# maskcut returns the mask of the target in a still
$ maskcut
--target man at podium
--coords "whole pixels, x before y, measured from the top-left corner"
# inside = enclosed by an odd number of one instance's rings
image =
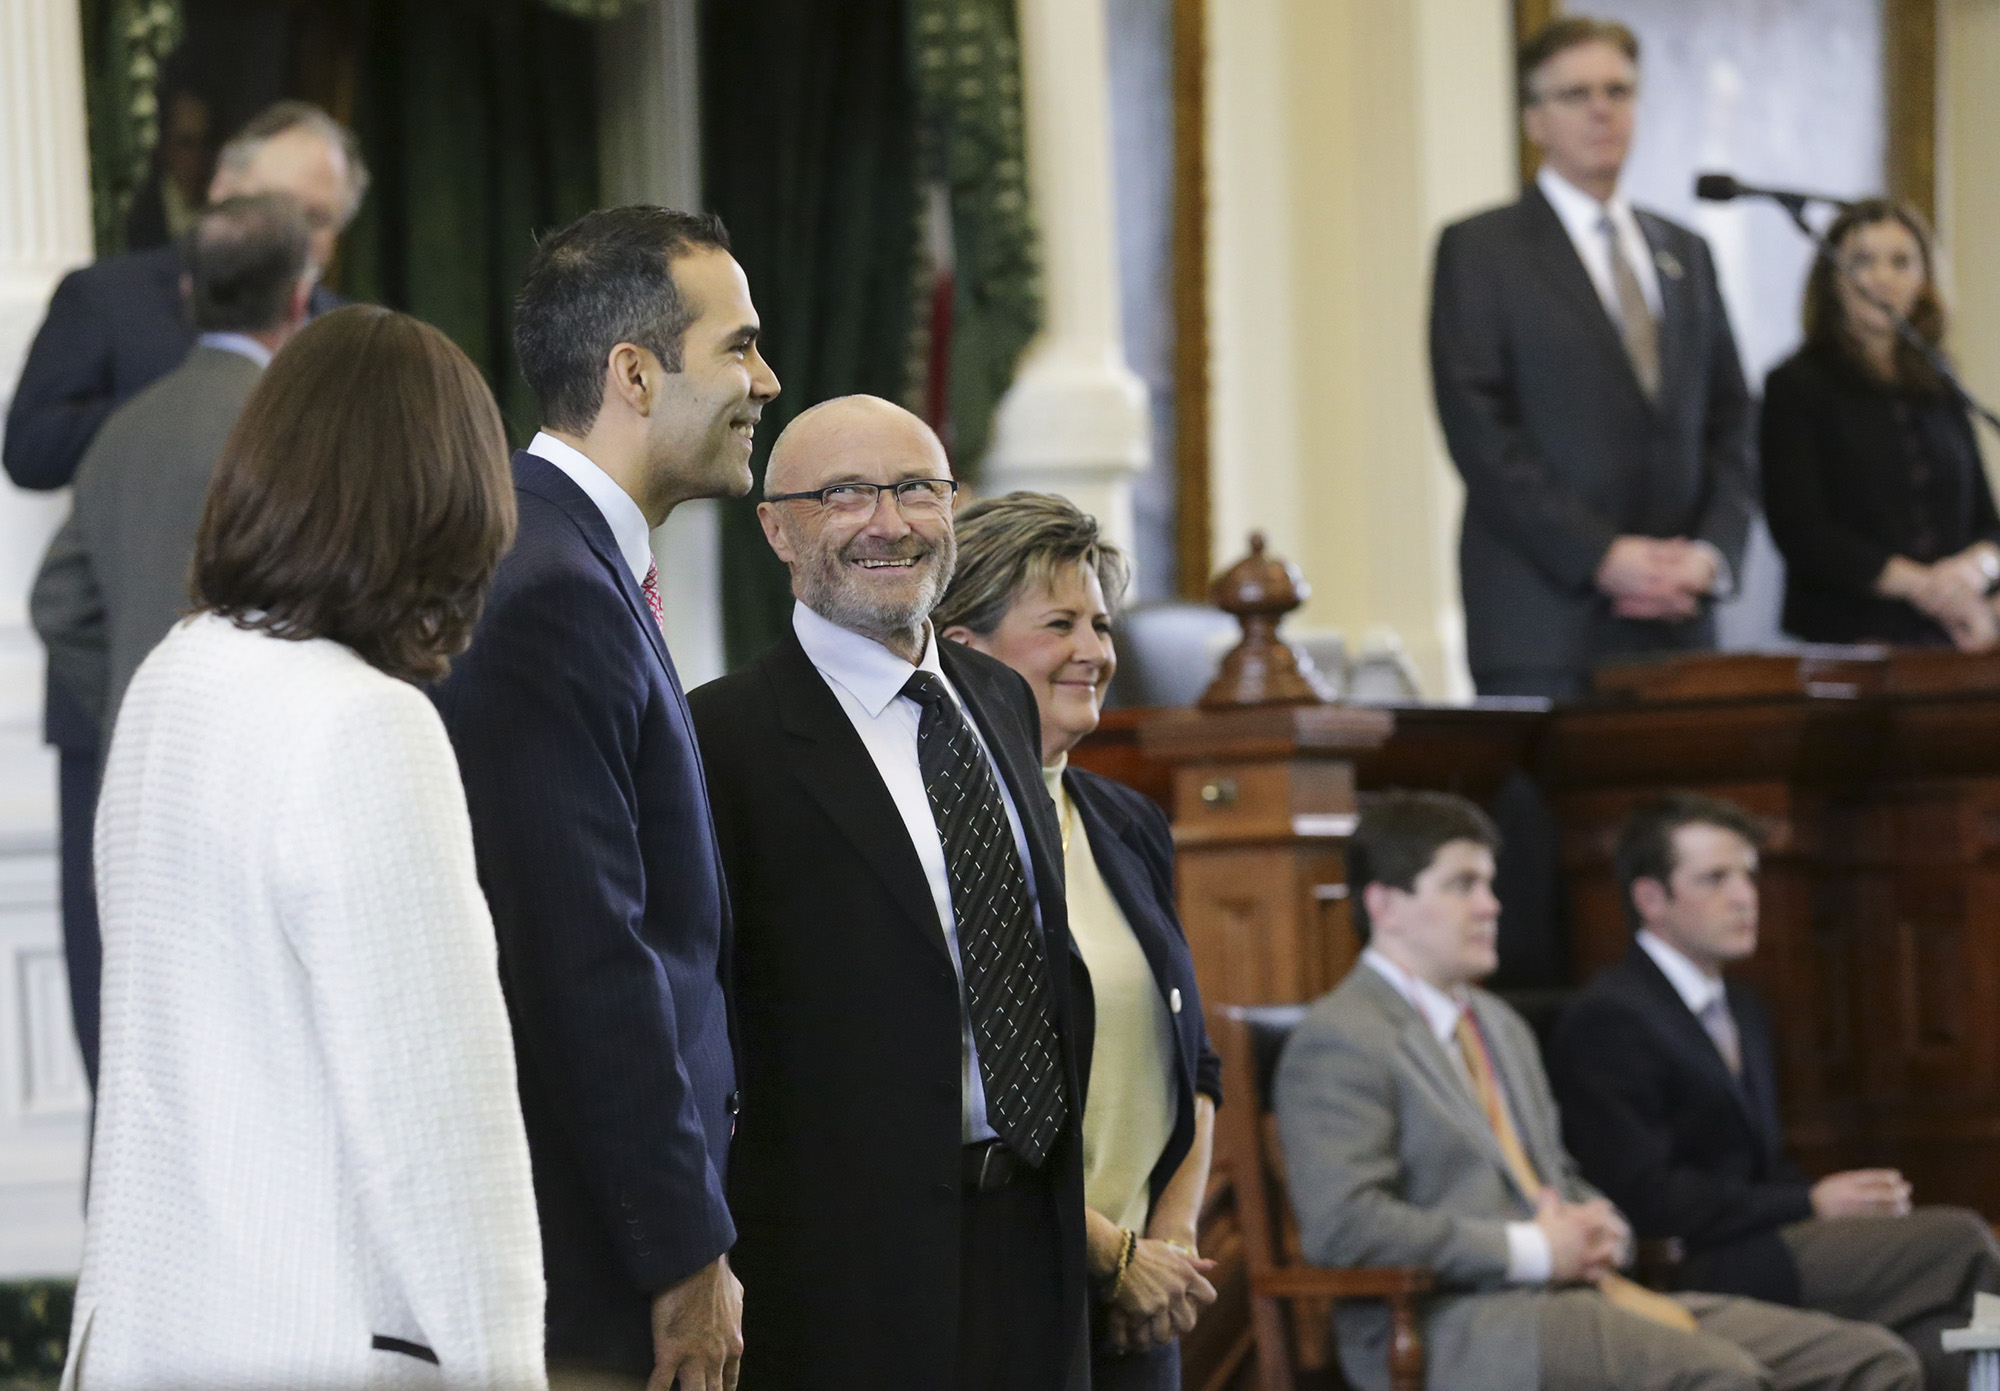
[[[1555,20],[1521,46],[1518,64],[1523,125],[1544,166],[1517,202],[1452,225],[1439,238],[1434,275],[1431,346],[1436,407],[1451,455],[1467,486],[1460,555],[1470,669],[1480,694],[1573,697],[1586,691],[1594,664],[1624,654],[1712,647],[1711,600],[1728,595],[1740,567],[1751,513],[1748,398],[1709,249],[1698,234],[1627,203],[1618,186],[1635,127],[1638,42],[1624,25],[1571,16]]]

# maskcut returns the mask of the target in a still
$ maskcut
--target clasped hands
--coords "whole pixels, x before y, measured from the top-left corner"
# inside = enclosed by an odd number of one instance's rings
[[[1912,1208],[1912,1186],[1900,1173],[1893,1169],[1865,1169],[1832,1174],[1820,1180],[1810,1191],[1814,1215],[1821,1219],[1872,1216],[1906,1217]]]
[[[1217,1263],[1194,1254],[1191,1240],[1180,1245],[1168,1239],[1143,1236],[1136,1241],[1131,1259],[1110,1289],[1105,1328],[1112,1347],[1123,1354],[1139,1353],[1168,1342],[1194,1328],[1200,1307],[1214,1303],[1218,1294],[1207,1277]]]
[[[1928,565],[1899,556],[1889,559],[1874,585],[1880,594],[1906,601],[1941,625],[1961,651],[1981,651],[2000,643],[2000,621],[1986,595],[1992,583],[1987,557],[1993,554],[1991,543],[1983,542]]]
[[[1598,589],[1612,599],[1614,612],[1621,618],[1648,620],[1680,620],[1697,616],[1701,599],[1712,591],[1718,577],[1715,559],[1709,548],[1683,538],[1660,538],[1626,535],[1616,537],[1600,562],[1594,578]]]
[[[1552,1284],[1595,1283],[1629,1263],[1632,1250],[1631,1228],[1607,1199],[1599,1198],[1579,1203],[1567,1202],[1554,1188],[1542,1188],[1534,1221],[1549,1240]]]

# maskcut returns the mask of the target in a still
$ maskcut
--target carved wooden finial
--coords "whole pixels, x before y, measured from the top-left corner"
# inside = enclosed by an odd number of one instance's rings
[[[1225,656],[1218,675],[1200,699],[1201,708],[1214,710],[1273,705],[1329,703],[1333,696],[1307,656],[1284,641],[1277,632],[1284,616],[1298,607],[1310,596],[1310,588],[1295,565],[1266,554],[1266,536],[1259,530],[1249,537],[1250,554],[1217,576],[1211,587],[1211,602],[1239,618],[1244,638]]]

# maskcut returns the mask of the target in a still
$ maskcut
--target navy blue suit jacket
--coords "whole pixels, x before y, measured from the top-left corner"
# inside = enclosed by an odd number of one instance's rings
[[[685,697],[658,628],[601,512],[580,488],[549,462],[522,452],[513,459],[520,519],[516,544],[502,562],[470,648],[433,694],[457,752],[473,825],[480,878],[495,919],[545,1247],[550,1359],[643,1375],[651,1369],[650,1297],[726,1253],[736,1236],[723,1194],[735,1088],[725,975],[730,926],[708,797]]]
[[[1150,1197],[1155,1204],[1193,1145],[1195,1095],[1204,1094],[1220,1103],[1220,1059],[1210,1045],[1192,959],[1175,907],[1174,857],[1169,826],[1159,807],[1141,793],[1096,773],[1070,768],[1063,780],[1098,870],[1141,947],[1172,1018],[1176,1048],[1175,1082],[1178,1108],[1173,1132],[1150,1177]],[[1084,980],[1075,991],[1080,1074],[1087,1090],[1094,1037],[1094,1002],[1083,971]]]
[[[1623,961],[1599,974],[1568,1007],[1550,1040],[1546,1065],[1562,1114],[1565,1143],[1587,1178],[1626,1213],[1641,1238],[1681,1237],[1689,1254],[1677,1277],[1682,1287],[1797,1304],[1800,1275],[1778,1229],[1812,1215],[1809,1183],[1784,1151],[1770,1023],[1761,1001],[1746,985],[1728,982],[1728,1001],[1738,1027],[1743,1066],[1741,1082],[1731,1075],[1715,1044],[1657,965],[1636,942]]]
[[[69,484],[90,442],[112,410],[181,364],[198,337],[179,285],[186,266],[177,245],[109,257],[70,273],[59,283],[24,364],[7,416],[2,460],[9,479],[26,490],[52,490]],[[52,684],[45,715],[48,741],[74,753],[95,749],[100,735],[86,709]],[[311,305],[314,314],[345,302],[324,287],[316,287]]]

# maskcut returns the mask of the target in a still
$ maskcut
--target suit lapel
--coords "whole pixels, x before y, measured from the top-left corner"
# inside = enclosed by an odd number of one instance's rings
[[[1561,1189],[1568,1164],[1559,1135],[1538,1124],[1539,1112],[1531,1112],[1528,1102],[1540,1090],[1532,1080],[1540,1065],[1539,1055],[1524,1057],[1508,1043],[1511,1032],[1495,1014],[1502,1006],[1491,998],[1474,990],[1471,1005],[1486,1041],[1520,1141],[1543,1184]],[[1537,1201],[1538,1194],[1523,1194],[1531,1204]]]
[[[902,815],[883,782],[873,760],[838,701],[788,626],[768,658],[782,729],[788,737],[787,760],[796,779],[878,877],[926,943],[948,959],[949,953],[927,878],[906,831]]]
[[[1764,1131],[1738,1079],[1731,1074],[1714,1041],[1682,997],[1646,951],[1635,942],[1628,955],[1628,965],[1645,987],[1656,1016],[1678,1041],[1681,1049],[1708,1073],[1712,1082],[1729,1093],[1756,1134],[1762,1135]],[[1746,1076],[1749,1067],[1746,1053]]]
[[[1728,989],[1732,1012],[1737,1022],[1743,1069],[1741,1096],[1753,1126],[1765,1145],[1767,1162],[1775,1163],[1782,1157],[1783,1135],[1778,1109],[1775,1058],[1766,1018],[1760,1004],[1750,997],[1746,988],[1730,981]]]
[[[1649,212],[1634,212],[1653,259],[1661,300],[1661,319],[1659,329],[1659,353],[1661,368],[1660,401],[1678,399],[1680,378],[1685,374],[1688,347],[1693,343],[1693,290],[1688,278],[1689,269],[1672,248],[1673,237],[1669,225]]]
[[[678,693],[681,687],[659,626],[604,517],[595,503],[564,472],[537,456],[522,450],[515,455],[516,481],[528,491],[562,508],[575,521],[591,548],[608,569],[635,622],[639,624]],[[682,718],[689,718],[683,703]]]
[[[1635,394],[1651,409],[1655,403],[1648,398],[1633,366],[1618,324],[1600,296],[1561,218],[1538,188],[1531,185],[1521,200],[1528,217],[1528,235],[1537,264],[1545,278],[1593,328],[1602,350],[1616,355]],[[1663,271],[1660,275],[1664,318],[1660,330],[1662,385],[1660,400],[1668,399],[1668,351],[1672,342],[1668,333],[1667,295],[1669,278]],[[1637,214],[1658,266],[1658,226],[1648,227],[1651,214]],[[1680,306],[1679,317],[1685,319],[1686,304]]]
[[[1067,772],[1063,782],[1077,811],[1077,827],[1085,835],[1092,858],[1103,881],[1131,927],[1157,982],[1168,979],[1167,945],[1156,917],[1155,899],[1143,852],[1129,838],[1130,819],[1114,804],[1080,789],[1081,783]]]
[[[1520,1189],[1484,1111],[1463,1074],[1431,1030],[1423,1015],[1369,965],[1356,966],[1372,999],[1398,1029],[1398,1052],[1432,1094],[1433,1102],[1458,1126],[1470,1143],[1482,1151],[1518,1193]],[[1535,1195],[1522,1195],[1532,1206]]]

